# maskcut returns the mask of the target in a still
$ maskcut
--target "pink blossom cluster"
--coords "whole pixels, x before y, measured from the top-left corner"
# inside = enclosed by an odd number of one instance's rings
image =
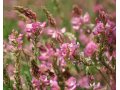
[[[9,42],[12,50],[13,48],[14,50],[14,46],[16,49],[22,49],[23,39],[23,34],[18,34],[18,32],[13,30],[11,34],[10,33],[8,40],[9,38]]]

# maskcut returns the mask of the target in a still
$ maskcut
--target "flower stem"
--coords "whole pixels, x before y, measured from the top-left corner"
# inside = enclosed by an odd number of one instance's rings
[[[57,67],[57,62],[56,61],[58,60],[54,60],[53,63],[53,67],[55,71],[56,75],[57,73],[58,79],[58,83],[61,89],[61,90],[65,90],[65,85],[63,76],[58,66]]]
[[[16,89],[18,90],[22,90],[22,86],[20,76],[20,60],[19,59],[20,53],[17,53],[16,56],[17,59],[15,61],[15,75],[14,79],[15,77],[15,81]]]

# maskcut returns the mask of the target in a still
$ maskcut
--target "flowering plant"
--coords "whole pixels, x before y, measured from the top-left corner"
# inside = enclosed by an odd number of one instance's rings
[[[73,8],[71,20],[72,32],[70,32],[64,27],[61,29],[57,24],[56,20],[52,15],[45,7],[41,7],[47,18],[47,21],[42,22],[37,19],[36,13],[29,9],[19,6],[13,8],[25,19],[24,24],[21,25],[23,32],[21,33],[15,30],[9,35],[9,42],[4,41],[4,85],[12,90],[85,90],[115,90],[116,74],[115,70],[116,54],[115,56],[116,50],[116,28],[115,17],[113,17],[105,11],[101,9],[96,11],[97,15],[96,23],[93,24],[91,21],[91,17],[87,11],[84,15],[82,10],[79,6],[75,5]],[[21,68],[25,65],[29,68],[25,72],[25,76],[22,75]],[[12,64],[9,64],[8,60],[12,62]]]

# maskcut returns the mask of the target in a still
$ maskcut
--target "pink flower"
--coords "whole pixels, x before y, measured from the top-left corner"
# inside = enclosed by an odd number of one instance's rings
[[[71,22],[73,29],[78,30],[81,25],[82,25],[83,21],[82,17],[73,17],[71,21]],[[86,17],[85,16],[85,18],[86,18]]]
[[[40,81],[38,79],[34,78],[32,78],[32,82],[33,86],[35,89],[36,90],[40,90]]]
[[[80,30],[80,32],[79,39],[82,44],[85,45],[88,43],[89,43],[89,42],[91,38],[88,36],[84,34],[83,30]]]
[[[64,73],[65,68],[67,65],[67,64],[64,58],[62,57],[58,57],[58,66],[60,67],[61,71],[63,71]]]
[[[25,29],[25,22],[23,21],[18,21],[18,27],[23,30]]]
[[[113,29],[115,26],[115,22],[108,20],[105,26],[107,29]]]
[[[58,49],[58,54],[61,56],[66,57],[67,56],[69,52],[68,43],[63,43],[60,47],[59,51]]]
[[[68,45],[70,53],[68,54],[71,56],[75,56],[77,53],[78,48],[79,50],[79,43],[76,43],[74,40]]]
[[[40,23],[42,22],[33,22],[35,23],[26,24],[25,29],[27,37],[31,37],[35,35],[33,34],[41,34],[43,29],[44,27],[45,29],[46,23],[47,22]]]
[[[71,77],[65,82],[67,86],[67,90],[75,90],[77,81],[76,82],[76,78],[72,77]]]
[[[3,43],[3,49],[5,53],[7,53],[13,51],[15,50],[13,49],[15,49],[13,45],[10,44],[5,41]]]
[[[84,50],[84,55],[88,57],[92,56],[95,52],[97,49],[97,45],[92,41],[88,43]]]
[[[98,11],[103,9],[103,6],[100,4],[96,4],[94,7],[94,11],[95,13],[100,12]]]
[[[89,38],[84,34],[81,34],[79,37],[80,42],[84,45],[85,45],[89,42]]]
[[[49,61],[41,61],[41,63],[39,67],[39,72],[42,73],[46,73],[46,72],[51,70],[52,68],[52,63]]]
[[[18,37],[17,39],[16,37],[16,40],[18,44],[18,49],[22,49],[23,39],[22,41],[23,37],[23,34],[19,34]]]
[[[63,33],[65,33],[66,29],[64,28],[60,29],[48,28],[45,30],[44,29],[44,33],[50,36],[50,37],[55,39],[60,42],[63,42]]]
[[[60,87],[59,86],[56,78],[52,78],[50,81],[51,90],[60,90]]]
[[[83,22],[85,23],[89,23],[90,22],[90,18],[89,13],[85,13],[84,17],[83,18]]]
[[[46,65],[46,63],[42,63],[39,68],[39,70],[42,74],[43,73],[49,70],[50,69],[49,66]]]
[[[102,22],[98,22],[93,31],[94,36],[95,35],[98,35],[99,33],[103,32],[104,28],[104,24]]]
[[[94,90],[98,90],[101,89],[101,85],[99,81],[95,86],[94,84]]]
[[[48,52],[44,52],[46,53],[40,53],[42,54],[38,57],[39,59],[40,60],[45,60],[49,59]]]
[[[49,81],[47,76],[45,75],[40,75],[40,79],[41,83],[45,85],[49,85]]]
[[[116,42],[116,28],[115,23],[109,20],[108,20],[105,26],[106,29],[105,34],[108,38],[108,43],[111,44],[115,44]]]
[[[12,45],[9,45],[9,43],[6,48],[8,52],[11,51],[9,52],[14,51],[17,49]]]
[[[90,88],[89,82],[89,78],[86,76],[82,77],[79,81],[79,83],[80,87],[88,89]]]
[[[15,41],[16,37],[14,33],[12,33],[8,36],[10,37],[8,38],[10,42],[11,42]]]
[[[13,65],[11,64],[10,63],[7,67],[7,71],[9,75],[10,76],[14,75],[14,71],[15,69]]]
[[[81,16],[73,16],[71,20],[72,28],[77,31],[80,29],[81,25],[86,24],[90,22],[90,17],[88,13],[84,13],[86,14],[84,16],[80,15]]]
[[[55,50],[54,52],[53,48],[49,47],[46,47],[45,51],[41,53],[42,54],[38,57],[40,61],[41,59],[41,61],[44,60],[42,61],[50,59],[53,55],[54,57]],[[42,51],[43,51],[43,50],[42,49]]]
[[[18,34],[18,32],[13,30],[11,34],[9,36],[9,41],[10,45],[12,45],[14,47],[18,48],[20,51],[22,49],[23,39],[23,34]],[[11,48],[12,48],[12,47],[11,46]]]
[[[75,41],[70,42],[72,43],[64,43],[59,47],[61,48],[57,50],[57,55],[61,57],[65,57],[63,58],[67,57],[71,58],[78,53],[77,52],[77,51],[79,47],[79,46],[78,42],[77,45]]]

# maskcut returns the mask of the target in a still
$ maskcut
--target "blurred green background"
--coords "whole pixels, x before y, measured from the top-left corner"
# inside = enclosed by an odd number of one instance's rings
[[[95,18],[94,10],[93,10],[95,5],[97,4],[101,4],[103,7],[108,9],[108,12],[114,11],[115,10],[115,6],[113,5],[114,1],[115,0],[4,0],[4,16],[3,20],[4,18],[3,29],[4,29],[3,32],[4,33],[3,38],[6,39],[8,38],[8,36],[10,33],[12,29],[19,30],[20,32],[19,26],[18,28],[18,23],[20,19],[13,9],[14,6],[18,5],[26,7],[31,9],[35,12],[37,13],[37,17],[39,21],[43,21],[47,19],[46,18],[45,15],[41,9],[41,6],[45,6],[53,15],[56,19],[58,24],[58,26],[62,27],[66,27],[69,31],[71,30],[70,19],[72,10],[72,6],[75,4],[79,5],[83,10],[83,13],[88,12],[89,12],[90,16],[92,17],[91,20],[93,23],[95,20],[94,16]]]

